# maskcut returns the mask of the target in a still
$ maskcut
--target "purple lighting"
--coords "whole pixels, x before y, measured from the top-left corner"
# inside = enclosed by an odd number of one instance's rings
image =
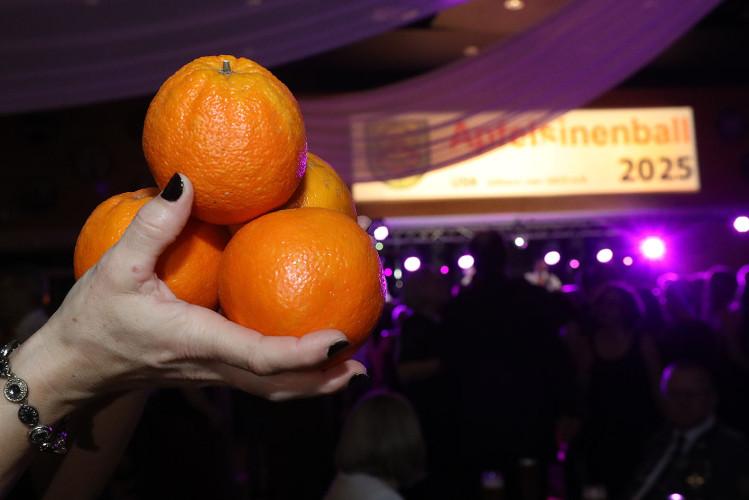
[[[404,264],[404,268],[408,271],[412,272],[417,270],[421,267],[421,262],[419,258],[414,256],[412,256],[405,259]]]
[[[441,274],[445,275],[449,273],[449,267],[445,265],[443,265],[442,267],[441,265],[440,272]]]
[[[641,244],[640,249],[643,255],[647,258],[651,260],[655,260],[659,259],[663,257],[665,253],[665,245],[662,239],[654,236],[646,238]]]
[[[745,233],[749,231],[749,217],[745,216],[738,216],[734,221],[733,225],[736,231],[741,233]]]
[[[622,260],[623,264],[626,266],[631,266],[633,263],[633,258],[630,256],[625,256]]]
[[[577,269],[580,267],[580,263],[579,260],[575,259],[571,259],[569,263],[569,267],[573,269]]]

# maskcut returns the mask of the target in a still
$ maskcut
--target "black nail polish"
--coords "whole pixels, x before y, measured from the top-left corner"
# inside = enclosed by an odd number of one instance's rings
[[[369,381],[369,376],[365,373],[357,373],[351,377],[348,383],[349,388],[362,386]]]
[[[327,357],[330,358],[334,356],[345,349],[350,345],[348,341],[344,340],[338,340],[330,346],[327,352]]]
[[[183,182],[179,174],[175,173],[165,187],[161,194],[162,198],[168,201],[173,202],[177,200],[181,195],[183,191]]]

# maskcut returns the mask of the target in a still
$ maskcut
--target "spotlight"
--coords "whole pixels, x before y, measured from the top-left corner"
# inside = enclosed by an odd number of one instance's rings
[[[652,236],[647,238],[641,242],[640,249],[643,255],[647,258],[651,260],[655,260],[659,259],[663,257],[665,253],[665,245],[662,239]]]
[[[596,257],[599,263],[607,263],[611,261],[613,257],[613,253],[612,249],[604,248],[597,253]]]
[[[741,232],[739,233],[744,233],[749,231],[749,217],[745,216],[738,216],[734,221],[733,225],[736,231]]]
[[[575,259],[573,259],[569,261],[569,267],[573,269],[577,269],[580,267],[580,263],[579,260]]]
[[[458,266],[462,269],[466,270],[471,268],[474,264],[474,259],[471,255],[467,254],[465,254],[458,259]]]
[[[515,237],[514,242],[515,246],[519,248],[526,248],[528,245],[527,241],[522,236],[519,236]]]
[[[421,263],[419,258],[415,256],[412,256],[405,259],[404,264],[404,268],[408,271],[412,272],[418,270],[420,267]]]
[[[387,277],[389,277],[393,275],[393,270],[390,268],[386,268],[383,270],[383,274]]]
[[[380,226],[376,228],[375,228],[373,232],[373,235],[376,240],[381,241],[387,238],[389,234],[389,229],[385,226]]]
[[[397,268],[393,270],[393,276],[396,280],[400,280],[402,278],[403,274],[401,269]]]
[[[378,241],[375,245],[376,250],[379,251],[383,250],[384,246],[382,242],[380,241]]]
[[[633,263],[633,258],[630,256],[625,256],[622,260],[623,264],[626,266],[631,266]]]
[[[558,251],[549,251],[544,257],[544,261],[547,265],[551,266],[555,265],[560,262],[561,257]]]
[[[449,267],[445,265],[443,265],[442,267],[441,265],[440,272],[441,274],[445,275],[449,273]]]

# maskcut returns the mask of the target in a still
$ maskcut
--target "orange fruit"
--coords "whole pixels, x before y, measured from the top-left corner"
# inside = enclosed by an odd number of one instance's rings
[[[244,222],[276,208],[286,202],[296,189],[305,170],[307,149],[305,127],[298,103],[287,87],[265,68],[251,60],[224,55],[199,58],[185,65],[165,81],[152,100],[146,114],[143,133],[143,149],[150,171],[161,190],[176,172],[186,173],[194,185],[195,197],[192,215],[207,222],[226,225]]]
[[[177,297],[191,303],[214,309],[218,303],[218,262],[229,237],[226,228],[190,218],[185,227],[176,240],[166,249],[157,262],[156,273],[167,285]],[[83,226],[78,236],[74,251],[74,276],[77,280],[100,259],[103,254],[119,240],[140,208],[147,202],[160,193],[157,188],[147,188],[132,192],[128,192],[116,195],[106,200],[94,209]]]
[[[384,304],[385,286],[380,259],[368,234],[348,216],[328,209],[311,207],[274,211],[248,222],[235,233],[222,255],[219,270],[219,299],[222,310],[230,320],[266,335],[284,335],[300,337],[315,330],[330,328],[339,329],[346,335],[351,345],[334,359],[339,360],[349,357],[365,342],[379,318]]]
[[[334,210],[342,213],[356,220],[357,216],[355,205],[349,189],[347,185],[333,167],[318,156],[308,152],[306,170],[297,189],[291,197],[281,208],[285,209],[289,208],[318,207]]]

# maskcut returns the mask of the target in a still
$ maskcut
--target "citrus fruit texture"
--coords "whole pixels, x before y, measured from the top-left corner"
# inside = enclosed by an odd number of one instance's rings
[[[354,201],[347,185],[334,168],[317,155],[308,152],[306,170],[300,184],[290,198],[281,208],[284,209],[289,208],[318,207],[338,211],[356,220],[357,215]]]
[[[340,360],[349,357],[365,342],[379,318],[385,301],[385,286],[380,259],[368,234],[349,216],[325,208],[309,207],[275,211],[250,221],[238,230],[224,250],[219,267],[219,297],[222,310],[230,320],[266,335],[287,335],[300,337],[313,331],[329,328],[338,329],[346,335],[351,345],[334,358]]]
[[[156,266],[156,273],[178,298],[194,304],[213,309],[218,305],[218,263],[223,250],[230,236],[226,228],[190,218],[182,232],[160,257]],[[118,194],[102,202],[90,215],[79,233],[74,251],[74,278],[78,279],[101,258],[103,254],[119,240],[140,208],[147,202],[159,194],[159,190],[155,188],[147,188],[132,192]]]
[[[299,184],[306,167],[307,141],[303,119],[298,103],[287,87],[265,68],[251,60],[222,55],[199,58],[185,65],[165,81],[152,100],[146,114],[142,140],[145,157],[152,174],[161,190],[176,172],[184,173],[194,184],[195,198],[192,215],[207,222],[226,225],[244,222],[279,207],[287,201]]]

